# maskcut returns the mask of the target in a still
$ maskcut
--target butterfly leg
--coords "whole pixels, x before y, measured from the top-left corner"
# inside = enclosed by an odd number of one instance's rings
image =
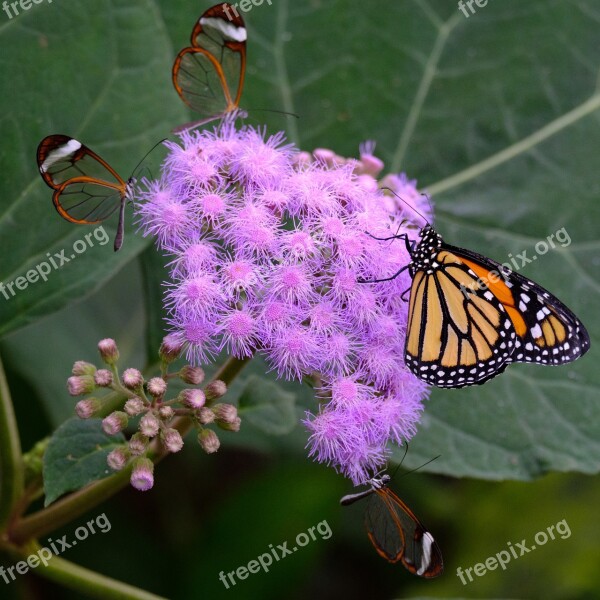
[[[400,239],[404,241],[407,250],[409,254],[412,254],[413,249],[413,245],[409,239],[407,234],[403,233],[403,234],[394,235],[389,237],[382,238],[374,236],[368,232],[366,232],[369,236],[376,240],[381,241],[386,241]]]
[[[407,264],[399,270],[393,275],[389,277],[385,278],[377,279],[363,280],[365,279],[357,279],[358,283],[373,283],[389,281],[394,279],[404,271],[408,269],[409,265]]]
[[[398,239],[407,239],[407,234],[400,234],[387,237],[383,238],[378,237],[373,235],[368,232],[364,232],[372,238],[379,241],[386,241]]]

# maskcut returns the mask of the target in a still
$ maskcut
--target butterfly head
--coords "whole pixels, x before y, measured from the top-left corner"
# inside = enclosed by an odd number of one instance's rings
[[[443,243],[442,238],[430,225],[426,225],[421,230],[419,235],[420,239],[412,253],[412,265],[415,270],[423,270],[428,271],[435,266],[435,257]]]
[[[376,475],[371,478],[367,483],[374,489],[380,489],[386,487],[389,483],[391,479],[390,475],[386,473],[380,476]]]
[[[137,179],[132,176],[127,180],[125,190],[125,197],[129,202],[133,202],[133,199],[135,195],[135,187],[137,183]]]

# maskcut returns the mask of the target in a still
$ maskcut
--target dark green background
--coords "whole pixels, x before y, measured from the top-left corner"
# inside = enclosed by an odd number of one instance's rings
[[[66,558],[172,598],[386,598],[401,597],[600,598],[598,484],[594,477],[600,464],[598,339],[600,142],[598,74],[600,12],[594,0],[491,1],[467,20],[452,1],[432,0],[386,2],[273,0],[247,12],[249,64],[243,102],[253,122],[284,130],[304,151],[326,146],[343,155],[356,156],[359,142],[372,138],[389,171],[404,170],[434,196],[437,227],[449,243],[463,245],[502,261],[525,250],[532,256],[535,244],[564,226],[573,242],[546,254],[521,271],[555,293],[582,318],[592,336],[592,350],[582,361],[558,369],[517,365],[487,385],[463,391],[434,391],[404,465],[413,468],[440,453],[441,457],[424,469],[446,477],[413,474],[396,480],[394,487],[431,529],[443,549],[447,574],[426,583],[383,561],[373,551],[362,528],[362,507],[341,510],[336,500],[351,487],[332,472],[311,463],[304,454],[304,430],[266,432],[259,419],[248,418],[241,434],[222,434],[223,448],[216,456],[204,457],[190,438],[183,453],[158,466],[155,491],[145,494],[126,491],[91,515],[106,512],[114,527],[66,554]],[[0,102],[0,281],[8,282],[88,232],[59,219],[51,205],[51,193],[37,173],[34,153],[39,140],[50,133],[66,133],[84,141],[126,177],[146,151],[173,127],[191,118],[170,85],[170,67],[205,5],[185,1],[56,0],[38,5],[11,20],[0,11],[3,92]],[[96,247],[8,301],[0,295],[0,352],[9,376],[25,450],[72,414],[73,401],[65,392],[65,382],[74,359],[95,360],[98,338],[115,337],[128,366],[143,366],[149,347],[156,348],[161,262],[130,224],[123,250],[115,256],[110,245]],[[334,533],[228,591],[219,583],[217,573],[233,569],[326,518]],[[571,538],[555,541],[464,587],[455,575],[457,566],[468,567],[563,519],[571,525]],[[40,580],[24,578],[0,592],[30,598],[71,597]],[[300,416],[310,395],[288,385]],[[299,120],[258,111],[263,108],[297,113]]]

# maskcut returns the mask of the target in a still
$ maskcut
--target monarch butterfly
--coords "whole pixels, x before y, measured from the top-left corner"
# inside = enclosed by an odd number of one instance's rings
[[[375,476],[366,482],[370,487],[365,491],[344,496],[339,502],[343,505],[349,505],[365,497],[370,496],[365,513],[365,524],[369,538],[379,555],[392,563],[400,561],[409,572],[424,578],[435,578],[443,573],[443,561],[440,549],[431,534],[408,507],[388,486],[390,479],[388,473],[380,477]]]
[[[224,116],[237,110],[242,93],[246,66],[246,45],[247,33],[244,21],[235,7],[228,3],[221,3],[210,8],[201,15],[191,34],[191,45],[181,50],[175,60],[172,71],[172,80],[177,93],[186,104],[203,116],[202,120],[179,128],[179,130],[199,125]]]
[[[46,137],[40,143],[37,150],[37,161],[40,173],[46,184],[54,190],[53,201],[55,208],[63,218],[70,222],[80,224],[94,224],[104,221],[119,208],[119,218],[113,250],[118,251],[122,245],[124,232],[124,214],[126,202],[131,195],[133,179],[123,180],[111,166],[99,156],[76,139],[65,135],[55,134]]]
[[[560,301],[541,286],[491,259],[472,251],[446,244],[432,226],[427,224],[420,231],[420,239],[412,245],[405,233],[387,239],[404,239],[411,261],[392,277],[377,281],[389,280],[408,268],[411,280],[405,352],[405,364],[419,378],[437,387],[456,388],[483,383],[499,374],[512,362],[531,362],[546,365],[559,365],[573,361],[586,353],[590,346],[589,336],[581,321]]]

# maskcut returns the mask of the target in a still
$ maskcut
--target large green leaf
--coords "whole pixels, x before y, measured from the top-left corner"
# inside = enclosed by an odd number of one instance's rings
[[[504,262],[527,250],[527,257],[538,256],[521,271],[553,291],[581,316],[592,337],[592,350],[582,361],[559,369],[519,365],[485,386],[461,391],[434,391],[406,462],[413,467],[438,454],[442,455],[427,468],[449,474],[496,478],[529,478],[552,469],[596,472],[600,463],[600,402],[596,344],[600,338],[598,240],[600,155],[594,151],[600,141],[598,122],[600,95],[597,85],[599,33],[593,1],[561,2],[548,0],[492,2],[466,18],[455,4],[443,0],[388,3],[376,10],[366,10],[363,1],[341,1],[316,4],[280,0],[269,7],[266,3],[244,14],[249,25],[249,74],[242,104],[247,107],[266,106],[299,114],[300,121],[288,120],[287,134],[305,150],[323,145],[352,156],[361,141],[374,138],[391,171],[405,170],[433,194],[439,230],[448,242],[466,246]],[[165,0],[161,2],[173,39],[180,39],[181,13]],[[570,241],[541,254],[535,246],[564,228]],[[285,124],[280,117],[266,119],[279,129]]]
[[[531,256],[537,243],[564,227],[573,242],[539,256],[520,271],[553,291],[582,318],[592,337],[591,353],[573,365],[554,369],[518,364],[487,385],[463,391],[434,391],[407,460],[411,466],[442,453],[428,468],[456,475],[529,478],[550,469],[596,471],[600,463],[599,374],[595,371],[600,324],[598,312],[598,173],[600,169],[597,81],[599,34],[594,0],[546,0],[490,2],[468,18],[446,0],[416,0],[369,7],[357,0],[322,2],[279,0],[253,7],[245,16],[249,29],[247,83],[242,102],[254,120],[264,120],[273,128],[286,128],[291,139],[307,150],[321,145],[352,156],[361,140],[374,139],[390,170],[405,170],[433,194],[438,228],[449,243],[462,245],[502,261],[525,251]],[[79,230],[48,214],[49,193],[35,172],[33,157],[36,141],[51,130],[77,134],[123,170],[173,123],[182,106],[167,80],[174,51],[186,44],[195,19],[207,7],[169,1],[121,3],[97,0],[66,7],[36,5],[19,21],[6,21],[0,35],[5,48],[20,58],[4,65],[20,103],[4,98],[2,207],[9,206],[0,218],[0,271],[3,281],[34,263],[28,257],[67,246],[60,232],[79,238]],[[4,331],[23,323],[102,283],[127,253],[113,258],[110,247],[92,249],[57,273],[55,283],[35,284],[7,302],[0,298],[0,323]],[[257,107],[298,113],[300,120],[251,111]],[[231,396],[239,396],[250,370],[232,385]],[[132,235],[126,241],[125,253],[139,250]],[[98,328],[111,329],[109,313],[99,319]],[[155,82],[137,88],[138,78]]]
[[[61,219],[52,208],[52,193],[39,176],[35,159],[37,144],[45,136],[54,133],[64,133],[78,138],[106,159],[126,179],[153,144],[168,135],[171,128],[182,121],[183,110],[171,88],[169,75],[173,53],[159,13],[151,0],[97,0],[93,2],[33,5],[17,17],[4,19],[0,29],[4,83],[10,85],[0,99],[2,141],[0,195],[0,279],[6,286],[42,263],[64,250],[67,258],[76,257],[58,269],[51,268],[46,281],[21,282],[22,290],[8,288],[0,299],[0,336],[83,296],[97,288],[136,254],[146,242],[129,233],[121,252],[113,254],[112,243],[102,245],[92,237],[93,247],[83,236],[95,230],[95,226],[74,226]],[[79,240],[84,251],[77,255],[72,245]],[[112,235],[116,224],[112,222],[104,227]]]

